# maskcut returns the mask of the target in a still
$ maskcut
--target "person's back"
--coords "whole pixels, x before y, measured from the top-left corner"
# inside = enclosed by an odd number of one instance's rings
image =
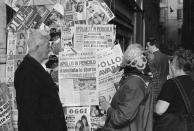
[[[166,81],[163,86],[159,96],[158,95],[158,100],[155,106],[155,113],[157,114],[155,118],[155,131],[193,131],[194,129],[194,97],[192,96],[194,92],[194,83],[192,79],[189,74],[194,69],[193,66],[194,55],[192,54],[190,50],[187,50],[181,49],[176,51],[172,57],[172,60],[168,62],[170,66],[169,70],[169,74],[171,78]],[[190,103],[191,107],[191,110],[189,107],[187,103]],[[187,126],[186,127],[185,122],[187,122]],[[188,100],[184,98],[188,97]]]
[[[170,113],[185,114],[187,113],[183,99],[177,86],[173,79],[175,79],[174,78],[167,80],[163,87],[164,89],[160,94],[158,98],[159,99],[164,99],[170,102],[171,102],[168,109],[167,109],[166,113]],[[183,87],[187,95],[188,95],[190,99],[191,101],[191,97],[190,97],[194,88],[194,81],[192,81],[192,78],[188,75],[184,75],[176,77],[177,80],[179,80]],[[194,103],[191,103],[191,105],[194,105]],[[193,110],[194,112],[194,109]]]
[[[169,74],[169,70],[168,57],[167,55],[163,53],[158,50],[159,51],[157,51],[153,53],[154,55],[153,65],[156,70],[156,71],[158,74],[160,80],[162,84],[167,80],[167,75]]]
[[[151,39],[147,44],[148,50],[152,53],[153,57],[150,61],[149,64],[150,69],[153,75],[153,77],[151,81],[149,86],[152,88],[153,97],[154,101],[153,101],[155,105],[155,103],[159,94],[161,90],[162,86],[167,79],[167,77],[169,73],[169,69],[168,56],[160,51],[159,48],[159,44],[156,39]]]

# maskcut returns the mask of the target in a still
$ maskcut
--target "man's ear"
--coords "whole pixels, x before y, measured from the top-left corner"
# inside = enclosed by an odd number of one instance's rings
[[[40,45],[36,45],[35,47],[35,51],[37,51],[40,47]]]

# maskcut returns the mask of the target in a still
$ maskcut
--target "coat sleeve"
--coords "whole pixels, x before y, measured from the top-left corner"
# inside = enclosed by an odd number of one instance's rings
[[[135,116],[138,110],[138,108],[140,104],[144,97],[144,94],[141,88],[137,86],[140,86],[139,83],[135,82],[127,82],[127,84],[124,84],[123,87],[119,87],[124,89],[121,92],[121,96],[119,102],[118,107],[119,108],[115,109],[111,107],[108,109],[107,113],[109,117],[109,124],[114,127],[120,127],[120,126],[128,124]]]
[[[18,114],[22,116],[18,116],[23,120],[20,122],[24,122],[26,124],[20,124],[28,127],[29,131],[44,131],[39,121],[40,120],[39,115],[39,108],[40,96],[41,86],[38,79],[30,74],[29,75],[25,74],[20,75],[20,78],[16,79],[16,86],[15,84],[16,92],[16,98],[18,106],[18,110],[22,111]]]

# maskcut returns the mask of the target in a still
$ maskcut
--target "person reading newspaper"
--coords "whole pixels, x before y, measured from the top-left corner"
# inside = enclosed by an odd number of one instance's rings
[[[56,86],[48,72],[45,70],[41,64],[44,60],[48,59],[48,54],[50,50],[49,40],[50,38],[49,34],[43,31],[37,30],[33,30],[30,34],[27,42],[29,51],[22,62],[17,69],[15,73],[14,84],[16,91],[16,98],[18,110],[18,131],[66,131],[67,129],[63,110],[62,105],[59,98]]]
[[[110,105],[108,101],[101,102],[101,108],[107,111],[107,118],[105,124],[105,125],[102,130],[107,131],[152,131],[152,120],[151,101],[152,99],[150,91],[151,90],[147,88],[148,77],[144,74],[144,70],[147,64],[147,60],[143,53],[144,52],[142,46],[139,44],[130,44],[124,54],[123,59],[122,65],[124,68],[124,75],[119,84],[120,87],[119,87],[112,100]]]

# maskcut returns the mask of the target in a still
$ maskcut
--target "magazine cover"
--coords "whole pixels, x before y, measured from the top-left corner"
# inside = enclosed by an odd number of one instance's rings
[[[66,114],[65,114],[67,125],[68,131],[80,131],[82,129],[84,131],[90,131],[91,126],[90,121],[90,108],[88,107],[68,107],[64,110],[66,110]]]
[[[87,24],[91,25],[96,24],[106,24],[114,18],[116,16],[113,13],[103,0],[88,0],[88,1],[86,5],[87,15]]]
[[[14,32],[24,30],[26,30],[30,28],[34,29],[38,29],[45,20],[50,13],[49,9],[45,8],[47,7],[43,5],[38,5],[36,6],[23,6],[19,8],[19,9],[13,17],[11,21],[9,22],[7,26],[7,30]]]

